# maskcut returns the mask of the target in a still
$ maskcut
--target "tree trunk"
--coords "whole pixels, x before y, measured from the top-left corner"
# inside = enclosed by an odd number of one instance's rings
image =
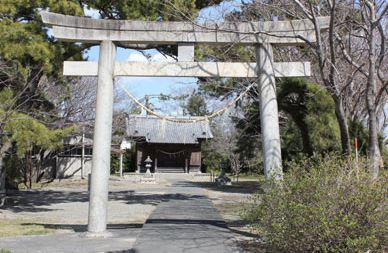
[[[372,104],[370,100],[374,101],[375,97],[369,94],[369,83],[368,85],[367,103],[369,120],[368,119],[369,127],[369,145],[368,149],[369,159],[369,170],[371,174],[373,179],[376,179],[378,176],[380,167],[381,155],[379,146],[378,141],[377,120],[376,119],[376,109],[373,102]],[[370,102],[373,106],[369,106]]]
[[[369,170],[374,180],[378,177],[381,157],[378,141],[377,119],[376,106],[376,77],[377,79],[376,70],[376,49],[374,31],[377,26],[373,25],[376,21],[376,17],[375,4],[373,1],[366,1],[366,4],[369,11],[368,30],[369,56],[368,54],[369,68],[369,73],[367,81],[366,100],[368,114],[369,132],[369,145],[368,149],[369,157]]]
[[[5,156],[6,153],[11,146],[11,143],[9,142],[5,142],[7,143],[3,143],[0,149],[0,207],[4,205],[6,194],[6,189],[5,185],[6,181],[6,168],[4,167],[3,160]]]
[[[309,129],[306,122],[305,118],[300,111],[296,111],[299,109],[297,108],[296,110],[290,107],[288,108],[284,107],[283,110],[290,114],[292,118],[299,130],[302,138],[303,152],[309,156],[313,156],[313,149],[309,133]]]
[[[317,40],[315,50],[319,64],[320,71],[320,75],[323,81],[323,83],[330,93],[335,103],[335,111],[337,120],[339,125],[341,140],[342,154],[348,154],[351,152],[350,137],[347,120],[346,114],[344,108],[343,100],[341,97],[340,89],[335,77],[337,73],[335,67],[337,56],[335,48],[334,40],[335,26],[334,20],[335,10],[335,1],[332,6],[330,15],[331,15],[329,31],[329,45],[324,46],[321,35],[320,28],[317,24],[316,18],[314,19],[315,23],[315,31]],[[324,72],[327,63],[330,62],[329,73]],[[330,57],[325,54],[328,49],[330,53]],[[312,8],[312,3],[310,3],[310,8]]]
[[[339,127],[341,137],[341,141],[342,153],[345,154],[350,154],[351,150],[350,140],[350,136],[349,131],[347,119],[344,108],[342,99],[340,96],[334,95],[333,98],[334,98],[335,106],[335,112]]]
[[[309,156],[312,156],[313,154],[313,149],[310,138],[309,134],[309,130],[307,125],[305,121],[303,120],[301,120],[298,124],[297,121],[295,121],[297,125],[300,130],[300,132],[302,139],[303,148],[303,152]]]
[[[0,207],[4,205],[6,194],[5,182],[6,180],[6,173],[5,169],[3,165],[3,157],[1,154],[0,161]]]
[[[29,172],[29,182],[28,180],[29,185],[28,189],[32,189],[33,172],[32,163],[32,154],[30,150],[28,153],[28,157],[27,164]]]

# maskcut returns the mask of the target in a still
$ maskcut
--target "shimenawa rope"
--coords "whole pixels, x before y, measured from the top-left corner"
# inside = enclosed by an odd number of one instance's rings
[[[142,103],[125,88],[124,88],[122,84],[121,87],[130,99],[131,99],[138,105],[150,114],[162,119],[173,122],[180,123],[191,123],[203,121],[209,121],[209,119],[216,117],[223,113],[229,108],[234,105],[238,101],[253,87],[255,83],[252,83],[247,87],[245,91],[241,92],[238,96],[224,107],[208,115],[197,117],[194,119],[180,119],[177,117],[161,115],[162,114],[157,113],[150,109]]]

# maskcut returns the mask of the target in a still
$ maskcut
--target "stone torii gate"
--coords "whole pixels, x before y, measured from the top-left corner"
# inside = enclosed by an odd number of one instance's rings
[[[89,209],[88,231],[91,236],[106,236],[108,189],[108,182],[110,167],[110,157],[114,77],[118,76],[187,77],[225,77],[258,78],[260,93],[260,108],[265,178],[282,178],[281,151],[275,83],[275,77],[293,77],[310,75],[310,62],[273,62],[272,45],[300,45],[307,41],[312,42],[316,41],[314,26],[310,21],[306,20],[228,23],[208,25],[204,27],[188,22],[159,22],[116,20],[101,20],[57,14],[43,11],[41,14],[43,22],[53,28],[53,33],[56,38],[63,41],[94,43],[100,43],[99,62],[64,62],[64,75],[73,76],[98,76],[96,110]],[[231,44],[256,45],[256,63],[236,62],[194,62],[194,48],[195,44],[210,44],[214,45]],[[116,45],[178,45],[178,62],[115,62]],[[328,28],[329,17],[321,17],[317,20],[321,28]]]

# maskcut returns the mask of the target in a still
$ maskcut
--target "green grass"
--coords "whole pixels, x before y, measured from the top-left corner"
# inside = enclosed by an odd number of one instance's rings
[[[65,179],[61,180],[57,180],[46,182],[33,183],[32,185],[32,189],[43,189],[49,187],[56,187],[75,188],[87,188],[87,179]],[[18,187],[20,191],[21,190],[25,190],[28,188],[22,183],[20,183]]]
[[[219,212],[224,215],[227,215],[240,216],[241,213],[244,209],[246,205],[247,204],[239,202],[235,202],[233,203],[224,203],[214,204],[214,205]]]
[[[21,219],[16,219],[18,220],[0,220],[0,237],[9,237],[13,236],[30,235],[39,235],[43,234],[52,233],[56,231],[55,229],[47,228],[46,228],[42,225],[33,224],[29,221]],[[3,253],[3,251],[0,251],[0,253]]]
[[[10,253],[12,252],[6,249],[0,249],[0,253]]]

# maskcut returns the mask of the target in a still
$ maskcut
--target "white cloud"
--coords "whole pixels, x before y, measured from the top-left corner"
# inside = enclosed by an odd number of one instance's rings
[[[251,0],[230,0],[228,1],[223,1],[219,4],[204,8],[199,12],[199,17],[197,18],[197,22],[202,24],[206,22],[213,23],[219,23],[224,21],[226,16],[235,11],[241,11],[241,7],[243,3],[243,2],[248,3],[254,2]]]
[[[172,57],[165,55],[164,55],[159,52],[155,53],[156,54],[151,54],[151,56],[149,59],[145,56],[142,54],[138,52],[134,52],[130,54],[128,58],[128,61],[137,62],[148,62],[146,61],[155,62],[175,62],[175,59]]]
[[[84,15],[87,16],[92,17],[90,18],[100,19],[101,17],[101,15],[100,15],[98,10],[92,9],[90,7],[90,10],[86,4],[84,7]]]
[[[160,53],[156,53],[158,54],[153,55],[151,59],[152,62],[175,62],[175,59],[167,55],[164,55]]]
[[[143,54],[136,52],[132,53],[131,53],[128,58],[128,61],[141,62],[147,62],[148,60]]]

